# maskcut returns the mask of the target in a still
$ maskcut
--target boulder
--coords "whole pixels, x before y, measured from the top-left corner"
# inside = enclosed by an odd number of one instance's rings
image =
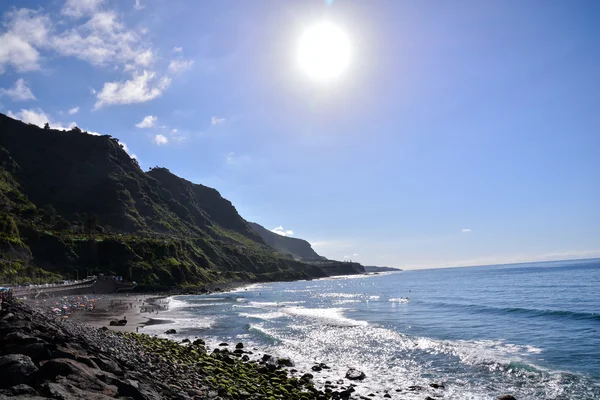
[[[165,331],[165,334],[177,334],[177,331],[174,329],[167,329],[169,330]]]
[[[365,373],[356,369],[352,368],[350,368],[346,373],[345,377],[350,380],[362,380],[366,377]]]
[[[221,343],[220,342],[219,346],[229,346],[229,344],[225,342]]]
[[[498,400],[516,400],[516,398],[514,396],[510,395],[503,395],[499,397],[498,396]]]
[[[243,349],[244,347],[243,343],[239,342],[241,343],[237,343],[235,347],[237,349]]]
[[[0,371],[2,371],[2,379],[0,379],[0,388],[6,388],[23,383],[31,374],[37,372],[37,368],[30,357],[22,354],[11,354],[0,357]]]
[[[320,365],[315,365],[311,367],[312,371],[319,372],[323,369],[322,368]]]
[[[288,367],[292,367],[295,365],[293,361],[289,358],[285,357],[287,358],[279,358],[277,359],[277,363],[279,366]]]

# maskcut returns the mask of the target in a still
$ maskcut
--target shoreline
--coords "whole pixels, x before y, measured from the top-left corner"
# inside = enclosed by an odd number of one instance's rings
[[[296,399],[300,400],[319,399],[350,399],[354,385],[331,385],[323,391],[316,388],[309,373],[294,377],[293,361],[247,351],[242,343],[236,344],[233,352],[223,345],[209,353],[202,339],[179,341],[125,331],[114,331],[106,327],[98,328],[73,320],[49,317],[45,309],[17,301],[3,303],[0,312],[0,363],[3,373],[0,383],[0,398],[19,396],[26,398],[44,397],[77,399],[125,397],[144,400],[173,399]],[[160,305],[161,298],[154,297],[147,299]]]

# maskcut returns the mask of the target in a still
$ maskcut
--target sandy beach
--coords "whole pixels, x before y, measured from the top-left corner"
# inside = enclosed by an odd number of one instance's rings
[[[172,322],[168,320],[160,318],[161,313],[168,310],[168,297],[155,294],[131,294],[97,295],[88,294],[58,297],[39,300],[28,300],[27,303],[44,310],[56,319],[66,319],[70,321],[82,323],[96,328],[106,327],[114,331],[127,332],[137,332],[142,333],[145,326]],[[127,324],[120,326],[110,325],[110,321],[127,320]]]

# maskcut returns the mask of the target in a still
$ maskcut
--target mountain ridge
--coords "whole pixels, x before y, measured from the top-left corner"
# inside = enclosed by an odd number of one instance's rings
[[[136,161],[127,154],[117,138],[107,135],[89,135],[76,128],[66,131],[39,128],[0,114],[0,182],[3,192],[0,196],[0,278],[7,280],[71,277],[85,272],[115,274],[144,284],[179,285],[193,285],[235,280],[254,281],[309,279],[328,276],[346,270],[326,269],[283,254],[268,244],[264,239],[237,211],[232,203],[222,197],[216,189],[193,183],[171,173],[168,169],[156,167],[144,172]]]

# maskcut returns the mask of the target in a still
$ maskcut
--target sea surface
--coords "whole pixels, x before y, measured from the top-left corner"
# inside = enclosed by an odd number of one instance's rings
[[[387,390],[395,399],[422,399],[428,396],[450,399],[495,399],[498,395],[511,394],[518,399],[600,399],[600,259],[588,260],[409,271],[306,281],[251,285],[233,292],[200,296],[179,296],[171,298],[169,310],[160,317],[173,320],[173,324],[149,326],[143,329],[148,333],[162,334],[168,328],[178,329],[178,339],[200,337],[207,339],[211,349],[223,341],[233,344],[240,341],[274,355],[291,357],[300,371],[309,371],[314,363],[326,363],[333,369],[313,373],[317,384],[342,379],[349,366],[365,371],[367,378],[355,388],[361,396],[373,393],[380,399]],[[443,383],[445,388],[432,389],[429,383]],[[423,390],[411,391],[408,386],[422,386]]]

